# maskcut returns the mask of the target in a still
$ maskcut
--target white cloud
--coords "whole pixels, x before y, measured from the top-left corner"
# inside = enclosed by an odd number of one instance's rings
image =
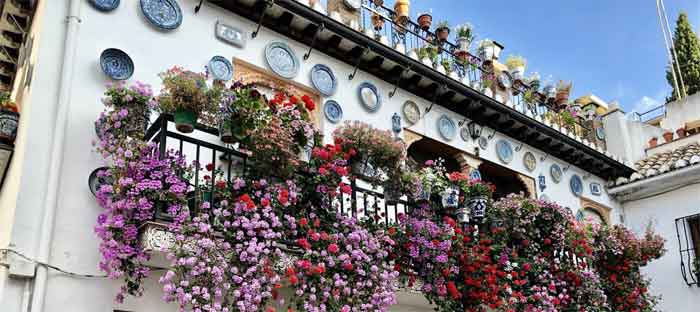
[[[644,96],[633,105],[632,110],[636,112],[641,113],[645,112],[662,104],[662,101],[656,99],[648,96]]]

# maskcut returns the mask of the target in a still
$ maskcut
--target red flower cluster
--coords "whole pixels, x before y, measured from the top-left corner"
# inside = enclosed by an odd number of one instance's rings
[[[244,204],[243,209],[247,211],[252,211],[256,209],[256,205],[248,194],[244,194],[239,197],[239,201]]]

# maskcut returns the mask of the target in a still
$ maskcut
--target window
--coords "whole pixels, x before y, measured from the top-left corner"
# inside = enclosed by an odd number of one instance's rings
[[[700,286],[700,214],[697,214],[676,219],[675,222],[679,244],[679,248],[681,259],[681,269],[683,277],[687,285],[695,285]]]

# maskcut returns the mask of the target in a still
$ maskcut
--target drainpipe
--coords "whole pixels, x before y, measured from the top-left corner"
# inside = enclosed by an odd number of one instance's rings
[[[81,21],[80,14],[81,0],[69,0],[69,12],[65,19],[66,27],[66,33],[59,85],[56,113],[56,119],[51,140],[50,161],[44,202],[42,219],[36,257],[38,262],[49,263],[50,252],[53,236],[58,197],[59,180],[61,176],[67,125],[71,95],[71,87],[74,68],[74,61],[77,44],[77,35]],[[48,267],[39,265],[36,269],[33,293],[30,312],[44,312],[47,283]],[[48,8],[46,13],[50,14]]]

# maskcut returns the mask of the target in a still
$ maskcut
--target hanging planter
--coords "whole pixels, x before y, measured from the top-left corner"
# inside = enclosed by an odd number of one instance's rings
[[[430,28],[432,23],[432,17],[431,15],[427,13],[422,13],[418,18],[418,23],[420,28],[424,31],[429,31]]]
[[[173,114],[177,130],[183,133],[193,133],[194,127],[201,112],[206,111],[212,111],[216,110],[221,96],[220,92],[215,88],[208,88],[205,75],[201,73],[197,73],[178,67],[174,67],[158,75],[163,80],[163,88],[158,100],[160,111]]]
[[[235,137],[232,130],[233,124],[232,126],[232,121],[228,120],[222,120],[219,124],[219,131],[220,139],[223,143],[230,144],[232,144],[236,142]]]
[[[126,123],[126,129],[129,136],[135,138],[142,138],[144,137],[150,121],[150,111],[146,111],[141,114],[135,114],[135,116],[129,116],[133,119]]]
[[[404,26],[408,24],[410,3],[409,0],[397,0],[394,5],[395,18],[395,22],[400,25]],[[383,5],[383,0],[379,0],[379,1],[375,1],[375,5],[380,6],[382,5],[376,2],[381,2]],[[403,30],[400,26],[398,29]]]
[[[555,103],[557,107],[565,107],[568,102],[569,97],[572,86],[571,82],[566,83],[562,81],[560,81],[556,89],[556,94]]]
[[[455,208],[458,206],[459,202],[459,190],[460,189],[455,186],[450,186],[445,189],[441,194],[441,202],[443,207],[446,208]]]
[[[193,132],[198,116],[193,110],[191,110],[180,108],[174,112],[174,121],[176,125],[177,130],[183,133],[189,133]]]
[[[441,21],[437,26],[436,29],[436,33],[438,40],[442,43],[444,43],[448,39],[450,32],[449,24],[445,21]]]
[[[15,111],[9,110],[4,108],[0,110],[0,140],[6,143],[12,144],[16,137],[19,120],[19,113]]]
[[[376,32],[377,31],[381,31],[383,27],[384,23],[384,20],[382,16],[378,14],[374,13],[371,18],[373,26]]]
[[[489,197],[484,195],[480,196],[469,197],[465,200],[466,204],[465,205],[469,212],[470,219],[478,220],[482,220],[485,218],[486,210],[488,203]]]
[[[511,75],[515,81],[523,81],[524,79],[525,70],[527,62],[525,58],[521,56],[517,55],[510,55],[506,60],[505,64],[508,68]]]
[[[479,57],[486,63],[490,63],[494,60],[498,60],[501,52],[503,48],[503,46],[496,42],[488,39],[484,39],[479,42],[478,53]]]

